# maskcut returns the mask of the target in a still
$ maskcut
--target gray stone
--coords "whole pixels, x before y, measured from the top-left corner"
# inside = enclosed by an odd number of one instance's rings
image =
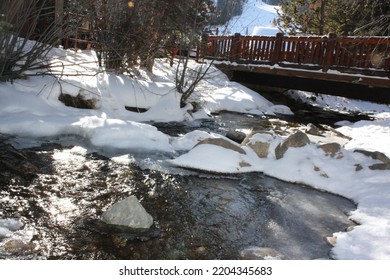
[[[262,158],[266,158],[268,156],[269,152],[270,143],[274,138],[275,137],[268,133],[252,131],[244,140],[241,145],[245,145],[249,147],[253,150],[254,150],[258,157]]]
[[[336,245],[337,241],[337,237],[335,236],[328,236],[330,237],[326,237],[326,240],[329,245],[334,246]]]
[[[312,135],[321,136],[321,133],[318,127],[317,128],[314,124],[310,123],[309,123],[305,131],[307,133]]]
[[[368,157],[379,160],[386,164],[390,164],[390,159],[384,154],[380,152],[376,151],[373,152],[364,150],[354,150],[354,152],[362,153],[363,154]]]
[[[239,161],[239,165],[241,168],[246,167],[251,167],[251,164],[245,161],[241,161],[240,163]]]
[[[268,155],[269,151],[270,143],[264,142],[257,142],[253,143],[248,143],[248,146],[252,149],[254,150],[258,157],[262,158],[266,158]]]
[[[112,205],[107,211],[103,213],[102,218],[103,221],[109,224],[120,225],[125,226],[136,229],[147,229],[151,227],[153,223],[153,218],[146,211],[135,196],[131,196]]]
[[[355,166],[355,171],[357,172],[363,169],[364,168],[360,165],[362,164],[357,164],[353,165]]]
[[[281,142],[275,149],[275,153],[276,159],[281,159],[286,151],[291,147],[296,147],[294,148],[302,147],[310,143],[310,141],[308,137],[305,133],[298,130],[297,132],[291,135],[286,139]]]
[[[31,252],[35,250],[36,246],[37,245],[32,242],[29,242],[18,239],[12,239],[14,240],[7,241],[3,246],[5,250],[11,253],[16,254],[21,254]]]
[[[320,172],[320,176],[327,178],[329,178],[329,177],[326,173],[321,171],[321,169],[317,166],[314,165],[314,171],[319,172]]]
[[[62,102],[64,105],[81,109],[96,109],[100,107],[100,101],[98,98],[94,98],[99,96],[99,94],[94,94],[95,97],[90,97],[91,93],[87,93],[84,89],[80,89],[78,95],[74,96],[70,94],[62,92],[61,93],[58,98],[58,100]]]
[[[241,154],[246,154],[246,153],[242,148],[237,145],[236,145],[228,140],[221,138],[209,138],[202,140],[197,144],[196,143],[195,147],[199,145],[208,144],[219,146],[221,147],[235,151]]]
[[[226,133],[226,137],[230,139],[235,142],[240,143],[246,138],[246,134],[243,132],[235,130],[229,130],[227,134]]]
[[[377,163],[379,164],[374,164],[370,166],[369,165],[369,169],[374,170],[390,170],[390,163]]]
[[[247,260],[281,260],[284,258],[283,257],[280,253],[275,250],[271,248],[261,247],[257,247],[253,246],[255,247],[250,247],[245,249],[240,252],[241,258]]]
[[[337,154],[337,158],[341,158],[342,157],[342,153],[340,152],[341,146],[339,143],[335,143],[335,142],[333,143],[328,143],[320,145],[319,148],[323,150],[324,151],[326,155],[328,155],[332,157],[335,157]]]

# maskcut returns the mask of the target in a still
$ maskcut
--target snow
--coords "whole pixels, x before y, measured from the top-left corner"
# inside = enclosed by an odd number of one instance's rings
[[[257,114],[291,113],[288,107],[273,104],[258,94],[239,84],[230,82],[225,75],[213,67],[205,80],[201,82],[195,93],[204,108],[192,114],[188,112],[191,107],[179,108],[179,95],[174,89],[174,69],[162,60],[156,60],[154,74],[142,73],[142,78],[132,79],[127,76],[106,72],[99,68],[96,62],[96,54],[92,51],[79,51],[56,49],[50,54],[58,66],[51,69],[56,76],[33,76],[25,80],[17,80],[0,84],[0,133],[32,137],[49,137],[74,134],[89,140],[96,147],[107,147],[123,149],[127,151],[137,150],[158,151],[171,154],[171,159],[165,161],[173,165],[222,173],[261,172],[287,181],[302,183],[352,199],[357,205],[357,210],[349,214],[350,218],[359,223],[352,231],[334,233],[337,242],[332,252],[337,259],[390,259],[390,170],[371,170],[368,166],[381,162],[353,151],[358,148],[373,151],[378,151],[390,156],[390,106],[382,104],[352,102],[347,99],[328,99],[319,105],[337,110],[346,110],[350,107],[371,113],[375,120],[354,123],[340,122],[338,130],[352,138],[341,150],[343,157],[339,159],[328,156],[313,142],[301,148],[290,148],[279,161],[272,152],[267,158],[260,158],[248,147],[243,147],[245,154],[208,144],[194,146],[201,140],[223,136],[197,130],[178,137],[171,137],[157,130],[151,122],[184,122],[204,118],[210,118],[209,113],[224,110]],[[266,5],[259,1],[248,1],[243,13],[255,13],[265,21],[261,24],[251,19],[251,25],[247,22],[236,20],[235,26],[268,26],[275,7]],[[78,109],[66,106],[57,99],[62,91],[74,96],[81,94],[97,101],[95,109]],[[0,238],[8,235],[18,222],[13,220],[0,220]],[[280,136],[270,137],[256,136],[252,141],[262,139],[270,142],[271,151],[284,139]],[[113,160],[127,164],[135,160],[128,154],[115,156]],[[85,147],[75,147],[69,153],[82,155],[86,153]],[[149,109],[144,113],[130,112],[124,106]],[[55,155],[66,161],[68,155],[64,152]],[[68,65],[65,70],[58,68],[60,64]],[[356,165],[362,166],[362,170],[356,172]]]
[[[175,165],[187,168],[191,168],[215,172],[220,173],[231,173],[242,172],[249,171],[239,166],[245,156],[235,151],[229,150],[228,152],[225,148],[213,145],[207,144],[203,145],[199,145],[192,149],[187,153],[171,161],[169,161]]]
[[[383,119],[377,119],[373,121],[360,121],[356,123],[344,126],[338,129],[342,133],[352,138],[353,139],[346,144],[345,148],[350,149],[364,149],[370,151],[380,151],[390,158],[390,147],[389,143],[390,137],[390,116],[387,114],[382,114]]]
[[[251,35],[252,36],[274,36],[278,33],[281,31],[279,29],[275,27],[271,27],[255,26]]]
[[[226,27],[221,28],[223,35],[231,35],[237,33],[244,35],[258,35],[269,36],[274,35],[278,33],[277,28],[273,25],[273,21],[277,16],[277,11],[279,8],[279,6],[274,6],[263,3],[263,1],[259,0],[248,0],[244,5],[244,7],[242,15],[232,18],[229,22]]]

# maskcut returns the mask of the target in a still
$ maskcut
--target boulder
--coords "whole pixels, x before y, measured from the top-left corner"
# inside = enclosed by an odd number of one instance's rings
[[[302,147],[310,143],[310,141],[307,135],[303,132],[298,130],[298,131],[291,135],[280,143],[278,145],[275,149],[275,153],[276,159],[281,159],[286,151],[291,147],[297,148],[298,147]]]
[[[21,255],[25,253],[32,252],[36,249],[37,245],[36,244],[32,242],[28,242],[23,240],[18,239],[15,239],[7,241],[4,245],[3,244],[4,249],[10,253],[15,254],[19,254]]]
[[[108,224],[118,225],[125,226],[135,229],[148,229],[152,226],[153,222],[153,218],[146,211],[135,196],[131,196],[112,205],[107,211],[102,214],[102,220]]]
[[[337,236],[330,236],[326,237],[326,240],[328,244],[334,247],[336,245],[337,241]]]
[[[268,156],[269,151],[270,143],[266,142],[257,142],[253,143],[249,143],[248,146],[252,149],[254,150],[258,157],[263,158],[267,158]]]
[[[353,151],[356,152],[361,153],[368,157],[382,161],[385,164],[390,164],[390,159],[384,154],[380,152],[376,151],[372,152],[370,151],[362,150],[358,149]]]
[[[75,97],[74,95],[63,92],[59,95],[58,100],[62,102],[64,105],[81,109],[96,109],[100,107],[100,99],[96,98],[100,95],[94,93],[92,97],[91,95],[93,94],[87,92],[83,89],[80,89],[77,95]]]
[[[245,150],[238,146],[228,140],[221,138],[209,138],[202,140],[197,144],[196,143],[195,147],[199,145],[205,144],[209,144],[218,146],[235,151],[241,154],[246,154]]]
[[[227,131],[226,137],[230,139],[235,142],[240,143],[245,139],[246,135],[245,133],[237,130],[232,130],[234,129]]]
[[[254,246],[245,249],[240,252],[241,258],[245,260],[281,260],[285,257],[275,250],[271,248],[263,247],[258,247]]]
[[[245,138],[243,142],[243,145],[245,145],[251,148],[256,153],[258,157],[263,158],[264,158],[268,157],[270,144],[274,139],[272,135],[264,133],[259,133],[253,132]]]
[[[318,127],[317,128],[314,124],[310,123],[309,123],[306,128],[305,132],[312,135],[321,136],[321,133]]]
[[[379,164],[374,164],[370,166],[369,165],[369,169],[374,170],[390,170],[390,163],[377,163]]]
[[[390,159],[384,154],[380,152],[376,151],[373,152],[364,150],[357,150],[353,151],[356,152],[364,154],[365,156],[373,158],[373,159],[381,161],[383,163],[372,164],[374,165],[369,166],[369,169],[374,170],[390,170]]]
[[[339,143],[332,142],[334,143],[328,143],[320,145],[319,144],[319,148],[323,150],[327,156],[335,157],[337,154],[337,157],[338,159],[342,157],[342,153],[340,152],[341,146]]]

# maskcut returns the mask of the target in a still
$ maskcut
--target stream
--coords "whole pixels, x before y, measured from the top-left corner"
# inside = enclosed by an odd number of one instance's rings
[[[164,166],[163,161],[172,155],[142,152],[130,154],[128,164],[119,163],[109,158],[129,153],[124,151],[99,149],[91,145],[87,140],[75,135],[63,135],[49,139],[31,139],[0,135],[0,259],[268,259],[332,259],[331,246],[325,239],[335,232],[346,230],[356,225],[347,218],[349,213],[357,208],[355,204],[345,198],[302,185],[285,182],[257,173],[232,175],[212,174]],[[224,134],[230,129],[266,129],[270,127],[297,126],[296,120],[285,120],[229,113],[224,112],[215,116],[214,120],[187,124],[155,124],[162,132],[174,136],[198,129]],[[137,231],[122,227],[107,225],[100,218],[103,212],[114,203],[134,194],[154,220],[154,224],[149,230]],[[87,148],[87,153],[79,153],[77,147]]]

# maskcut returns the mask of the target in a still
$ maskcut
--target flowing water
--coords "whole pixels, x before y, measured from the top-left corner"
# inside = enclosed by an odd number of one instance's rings
[[[352,201],[302,185],[288,183],[257,173],[234,175],[217,175],[164,166],[160,161],[172,155],[148,153],[130,153],[127,164],[114,162],[109,157],[123,155],[125,151],[95,149],[87,140],[71,135],[64,135],[54,139],[25,139],[2,136],[0,140],[0,167],[2,171],[0,179],[0,258],[16,259],[254,259],[270,257],[284,259],[305,259],[332,258],[331,247],[324,238],[354,225],[348,218],[348,214],[356,208]],[[199,122],[188,125],[158,125],[159,129],[174,136],[195,129],[200,129],[222,133],[232,128],[246,129],[251,128],[267,130],[271,128],[283,130],[279,120],[270,121],[266,118],[224,113],[216,116],[216,121]],[[99,219],[110,204],[134,194],[154,219],[154,225],[148,231],[132,231],[126,228],[109,226]],[[85,153],[80,153],[73,146],[82,146],[89,150]]]

